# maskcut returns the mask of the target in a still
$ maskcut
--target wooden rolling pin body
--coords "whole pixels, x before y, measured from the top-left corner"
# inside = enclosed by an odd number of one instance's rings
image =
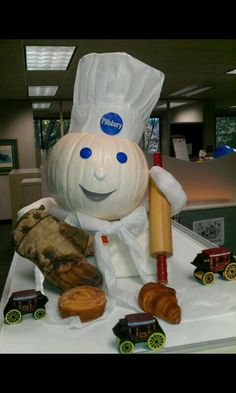
[[[166,257],[173,255],[172,243],[171,220],[171,210],[169,202],[160,190],[156,186],[152,179],[150,177],[149,192],[149,204],[150,226],[150,254],[152,257],[156,257],[157,263],[157,281],[166,285],[167,281],[167,276]],[[154,165],[162,166],[161,155],[160,153],[154,153]]]
[[[173,252],[172,249],[171,219],[170,214],[170,205],[166,198],[156,186],[152,179],[150,179],[149,198],[150,224],[150,253],[153,258],[159,255],[164,255],[167,257],[171,256]]]

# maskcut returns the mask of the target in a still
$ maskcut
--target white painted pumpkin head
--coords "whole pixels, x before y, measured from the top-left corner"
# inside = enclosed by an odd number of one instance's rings
[[[124,138],[83,132],[69,134],[60,139],[53,148],[50,157],[48,171],[48,183],[51,194],[59,205],[65,209],[74,212],[79,211],[98,218],[110,220],[118,219],[126,215],[136,208],[142,200],[147,190],[149,175],[148,167],[146,159],[142,151],[138,145]]]

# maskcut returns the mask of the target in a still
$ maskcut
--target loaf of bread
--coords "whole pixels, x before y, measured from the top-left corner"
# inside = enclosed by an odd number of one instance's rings
[[[140,307],[146,312],[152,313],[154,315],[172,324],[176,324],[180,323],[181,317],[181,310],[178,304],[176,296],[176,291],[172,288],[171,288],[159,283],[150,282],[144,285],[141,289],[139,293],[139,299],[138,299]]]
[[[67,318],[73,316],[79,316],[82,323],[83,322],[87,322],[95,319],[99,317],[103,314],[105,308],[106,300],[105,294],[102,289],[84,285],[85,286],[76,287],[69,290],[65,292],[60,296],[58,305],[60,313],[62,318]]]

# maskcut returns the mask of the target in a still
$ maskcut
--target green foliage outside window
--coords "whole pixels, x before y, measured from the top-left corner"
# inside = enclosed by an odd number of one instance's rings
[[[236,117],[230,117],[226,116],[224,117],[216,117],[216,145],[222,144],[227,145],[233,148],[236,148]]]
[[[61,132],[61,124],[59,119],[35,119],[34,122],[35,139],[37,147],[39,145],[41,149],[47,151],[62,137]],[[67,134],[69,129],[70,121],[69,119],[63,119],[63,134]]]
[[[159,151],[160,145],[160,119],[156,117],[150,117],[146,125],[143,135],[141,147],[144,151],[152,153],[158,151]]]

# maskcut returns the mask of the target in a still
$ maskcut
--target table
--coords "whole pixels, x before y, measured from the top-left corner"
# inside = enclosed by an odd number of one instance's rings
[[[182,322],[178,325],[171,325],[161,320],[159,322],[166,334],[167,340],[164,349],[153,352],[158,355],[172,353],[236,353],[236,287],[236,281],[227,281],[217,277],[213,285],[206,287],[193,278],[193,267],[189,262],[189,255],[207,246],[210,243],[195,235],[175,222],[174,244],[178,234],[178,244],[182,252],[182,259],[177,251],[176,256],[172,262],[169,274],[169,285],[176,289],[182,312]],[[114,353],[118,353],[116,342],[112,329],[120,318],[135,311],[125,306],[116,305],[106,319],[99,320],[89,326],[84,324],[82,329],[77,326],[61,325],[50,323],[50,310],[56,310],[60,290],[47,282],[44,286],[44,291],[50,302],[46,303],[47,313],[45,320],[34,320],[32,314],[25,314],[20,324],[9,326],[3,322],[3,309],[11,293],[18,290],[34,288],[38,289],[37,279],[38,269],[34,267],[33,263],[21,257],[15,252],[0,304],[0,353]],[[119,277],[118,282],[119,286],[124,289],[131,288],[138,293],[141,283],[139,277]],[[135,346],[135,353],[154,353],[142,343]],[[150,275],[150,281],[155,281],[155,276]]]

